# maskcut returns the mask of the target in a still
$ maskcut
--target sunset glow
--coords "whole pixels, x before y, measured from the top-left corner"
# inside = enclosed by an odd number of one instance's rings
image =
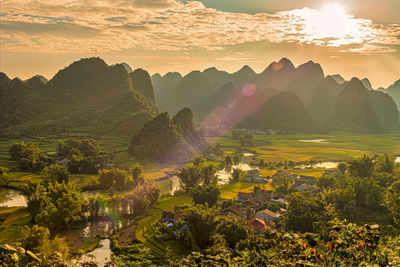
[[[392,83],[400,69],[400,62],[398,50],[400,43],[400,26],[395,23],[382,24],[359,12],[355,3],[338,4],[340,2],[315,1],[315,5],[302,5],[303,1],[296,1],[291,9],[289,4],[282,5],[281,9],[268,12],[231,12],[223,9],[223,1],[216,7],[209,1],[152,0],[146,1],[129,1],[125,0],[109,1],[70,1],[66,0],[44,1],[9,0],[0,2],[2,9],[0,14],[2,29],[0,40],[1,46],[1,69],[13,75],[28,78],[38,72],[49,78],[54,74],[52,70],[63,66],[75,58],[99,55],[112,62],[124,61],[135,66],[145,68],[154,73],[158,72],[165,73],[172,68],[181,72],[188,72],[194,64],[201,69],[213,66],[229,71],[236,71],[245,64],[249,64],[258,71],[263,71],[267,62],[287,56],[297,47],[305,52],[291,55],[295,62],[300,63],[310,59],[300,55],[319,55],[312,60],[326,64],[328,73],[341,73],[344,63],[361,64],[363,69],[353,67],[349,67],[348,77],[362,75],[367,76],[378,84],[387,86]],[[385,57],[393,57],[392,66],[383,74],[379,74],[370,66],[378,64],[386,66]],[[45,58],[44,62],[52,62],[52,66],[36,64],[37,58]],[[17,65],[20,60],[27,62],[23,71]],[[158,62],[169,61],[168,67]],[[341,58],[340,62],[331,61],[332,58]],[[365,60],[374,64],[363,65]],[[25,59],[28,52],[30,60]]]

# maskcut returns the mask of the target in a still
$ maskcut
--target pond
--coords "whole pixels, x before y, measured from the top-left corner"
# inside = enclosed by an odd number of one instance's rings
[[[94,262],[99,266],[104,266],[108,263],[110,262],[112,253],[110,246],[110,242],[111,243],[109,239],[104,239],[100,241],[100,247],[85,255],[83,255],[79,261],[80,263],[89,262]]]
[[[298,140],[298,141],[306,143],[322,143],[320,144],[331,143],[326,139],[315,139],[311,140]]]
[[[254,154],[250,153],[244,153],[240,164],[236,165],[234,165],[229,169],[223,168],[225,169],[216,172],[216,174],[218,177],[218,184],[221,185],[227,184],[230,182],[231,176],[233,169],[240,169],[244,171],[248,171],[253,169],[252,168],[249,164],[251,161]]]
[[[6,188],[0,188],[0,207],[25,207],[27,206],[27,202],[25,196],[21,193],[23,192],[14,189]]]
[[[321,162],[319,163],[306,165],[302,164],[303,165],[297,166],[300,167],[301,169],[312,168],[333,169],[338,167],[339,162]]]

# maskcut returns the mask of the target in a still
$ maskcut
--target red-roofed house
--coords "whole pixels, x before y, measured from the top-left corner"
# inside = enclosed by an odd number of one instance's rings
[[[249,223],[254,229],[256,233],[261,233],[267,230],[268,229],[272,229],[264,223],[265,222],[256,218],[254,218],[248,221]]]
[[[184,217],[182,213],[178,213],[174,215],[174,220],[175,222],[179,220],[183,219],[183,217]]]

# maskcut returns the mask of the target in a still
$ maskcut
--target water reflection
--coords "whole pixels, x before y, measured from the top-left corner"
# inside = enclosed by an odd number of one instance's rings
[[[99,266],[104,266],[108,263],[110,262],[112,252],[110,246],[110,240],[108,239],[104,239],[100,241],[100,247],[87,254],[82,256],[80,260],[81,263],[86,262],[94,262]]]
[[[22,193],[22,192],[17,190],[6,188],[0,188],[0,207],[25,207],[27,206],[27,202],[25,197]]]

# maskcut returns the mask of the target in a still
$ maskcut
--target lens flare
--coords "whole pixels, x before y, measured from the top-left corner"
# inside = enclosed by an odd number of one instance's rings
[[[252,83],[248,83],[243,86],[241,91],[243,96],[249,97],[253,95],[256,91],[256,84]]]

